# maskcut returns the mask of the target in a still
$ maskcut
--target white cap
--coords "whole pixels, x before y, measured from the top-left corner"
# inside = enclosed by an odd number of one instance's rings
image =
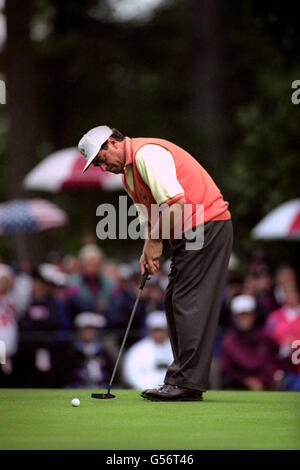
[[[12,278],[14,273],[13,272],[13,271],[9,266],[4,264],[0,264],[0,278],[3,277]]]
[[[79,252],[79,258],[81,261],[88,260],[88,259],[96,257],[99,261],[101,261],[104,255],[102,250],[101,249],[101,248],[94,244],[87,244],[89,245],[84,245]]]
[[[100,314],[98,314],[91,312],[84,312],[78,315],[77,315],[74,322],[76,327],[79,328],[92,327],[97,328],[101,328],[105,326],[106,324],[106,320],[104,316]]]
[[[256,307],[256,302],[254,297],[249,295],[239,295],[235,297],[234,297],[231,303],[231,309],[232,313],[236,315],[242,313],[252,312],[255,311]]]
[[[105,125],[103,126],[99,126],[92,129],[85,134],[84,135],[79,142],[78,147],[79,150],[87,162],[84,168],[82,173],[84,173],[89,167],[98,153],[101,147],[113,133],[112,129]]]
[[[146,319],[146,326],[150,329],[157,329],[155,328],[163,329],[167,329],[167,322],[166,317],[164,311],[154,311],[150,313],[149,313]]]
[[[57,267],[51,264],[45,263],[39,266],[38,270],[43,279],[53,284],[58,287],[64,287],[67,285],[67,281],[68,277],[65,273],[61,272]]]

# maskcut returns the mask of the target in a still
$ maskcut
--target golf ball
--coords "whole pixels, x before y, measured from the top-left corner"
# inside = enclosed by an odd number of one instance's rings
[[[73,407],[78,407],[80,404],[80,400],[77,398],[73,398],[71,402]]]

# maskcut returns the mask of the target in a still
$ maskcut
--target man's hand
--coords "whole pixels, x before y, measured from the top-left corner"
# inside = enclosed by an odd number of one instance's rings
[[[140,269],[142,275],[144,274],[145,270],[145,260],[143,252],[142,254],[139,261]],[[151,279],[151,275],[148,275],[147,278],[147,280]]]
[[[142,255],[139,262],[142,276],[144,274],[145,266],[151,275],[155,274],[159,268],[159,258],[162,254],[163,248],[162,240],[148,239],[145,243]],[[151,277],[149,275],[148,279]]]

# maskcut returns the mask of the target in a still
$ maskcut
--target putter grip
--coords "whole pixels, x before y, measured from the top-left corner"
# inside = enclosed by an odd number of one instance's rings
[[[147,277],[149,274],[148,270],[145,267],[145,271],[142,277],[140,286],[140,290],[142,290],[144,288],[147,278]]]

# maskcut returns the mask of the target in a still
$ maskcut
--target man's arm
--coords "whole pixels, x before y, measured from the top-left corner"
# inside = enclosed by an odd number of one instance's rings
[[[154,274],[159,268],[159,258],[163,252],[162,239],[168,239],[167,234],[172,231],[176,223],[177,218],[181,215],[182,207],[185,203],[184,194],[184,190],[177,179],[175,163],[171,153],[164,148],[158,145],[147,144],[138,151],[136,158],[137,167],[141,177],[150,189],[155,200],[160,207],[164,205],[163,213],[159,212],[159,216],[154,222],[152,219],[152,225],[148,224],[148,231],[142,255],[140,259],[140,267],[143,275],[145,263],[150,274]]]

